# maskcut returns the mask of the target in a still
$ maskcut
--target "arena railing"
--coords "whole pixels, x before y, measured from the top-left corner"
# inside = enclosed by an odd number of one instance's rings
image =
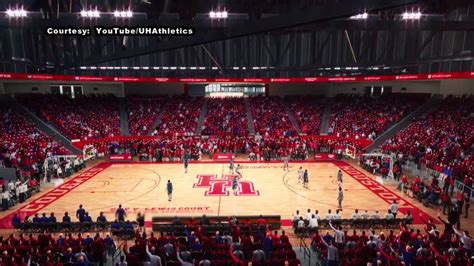
[[[459,180],[455,180],[454,188],[456,192],[467,191],[471,190],[470,191],[470,196],[471,200],[474,200],[474,189],[471,187],[467,187],[463,182]],[[440,187],[443,187],[444,185],[444,181],[447,176],[443,173],[441,173],[435,170],[430,168],[426,168],[426,174],[429,176],[434,176],[438,179]]]
[[[31,233],[52,232],[75,232],[79,233],[88,232],[110,232],[114,235],[122,239],[132,239],[135,234],[135,230],[139,227],[136,221],[128,223],[132,225],[132,229],[127,227],[128,224],[124,222],[118,222],[118,226],[114,227],[114,222],[107,222],[103,223],[99,222],[94,222],[90,223],[86,222],[76,222],[66,223],[60,222],[28,223],[22,222],[17,224],[13,224],[14,228],[19,231],[25,233]]]
[[[174,216],[154,216],[152,219],[152,230],[154,231],[182,233],[187,229],[191,227],[197,227],[196,222],[199,222],[202,217],[198,216],[194,217],[190,216],[183,217],[183,216],[178,217]],[[207,216],[208,223],[203,225],[202,226],[204,233],[214,233],[215,231],[226,232],[231,232],[229,221],[227,216]],[[256,231],[260,228],[256,224],[257,220],[261,217],[257,216],[234,216],[240,222],[239,226],[243,232],[249,229],[252,231]],[[274,230],[281,228],[281,215],[263,215],[265,219],[269,229]],[[250,222],[250,228],[247,228],[246,221]],[[179,218],[179,224],[176,224],[177,218]]]
[[[305,261],[307,257],[308,259],[308,266],[311,266],[311,249],[307,246],[306,242],[306,238],[302,237],[300,237],[300,245],[299,250],[303,252],[303,257]]]
[[[293,226],[295,231],[298,235],[303,237],[308,236],[313,233],[317,230],[325,229],[329,229],[331,228],[329,224],[331,222],[335,226],[341,226],[345,229],[357,229],[378,228],[382,229],[387,228],[399,228],[400,223],[405,224],[412,224],[413,220],[405,218],[399,218],[388,220],[383,218],[375,219],[370,218],[368,219],[332,219],[334,220],[322,219],[318,220],[318,227],[312,228],[307,227],[308,222],[305,221],[306,227],[302,228],[297,228],[295,223]]]
[[[444,181],[447,175],[431,168],[427,167],[425,163],[418,164],[412,161],[407,161],[413,163],[415,163],[413,164],[421,169],[415,169],[417,170],[419,174],[425,178],[430,178],[433,176],[437,178],[439,182],[439,186],[442,187],[444,186]],[[455,192],[465,191],[469,191],[470,189],[470,195],[471,200],[474,200],[474,190],[472,187],[470,188],[465,185],[462,181],[456,179],[455,182],[454,189],[455,187]],[[396,157],[396,154],[390,151],[390,155]]]
[[[86,145],[93,145],[99,143],[108,143],[126,141],[150,141],[163,139],[163,137],[155,136],[115,136],[101,139],[81,140],[75,140],[72,142],[75,147],[82,150]],[[339,141],[343,143],[349,142],[363,149],[372,143],[372,140],[339,137],[332,135],[307,135],[303,136],[298,136],[302,139],[322,140],[335,141],[333,140]],[[205,139],[219,137],[217,136],[179,136],[185,138]],[[243,137],[252,138],[257,138],[254,136],[249,135]],[[341,153],[344,152],[345,148],[341,148]]]
[[[122,250],[126,242],[127,241],[124,241],[120,243],[116,248],[112,256],[112,263],[115,264],[115,262],[122,254]]]

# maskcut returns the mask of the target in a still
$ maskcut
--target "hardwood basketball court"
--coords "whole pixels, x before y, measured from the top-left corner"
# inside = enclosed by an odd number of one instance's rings
[[[334,212],[337,208],[337,186],[336,175],[338,170],[342,169],[344,174],[343,183],[344,196],[342,218],[350,218],[355,209],[362,211],[367,210],[371,213],[378,209],[382,218],[394,198],[400,205],[400,218],[410,209],[417,220],[419,208],[401,198],[391,190],[379,184],[357,167],[342,161],[329,161],[327,162],[290,162],[290,171],[284,171],[282,162],[267,163],[235,162],[242,165],[242,174],[236,196],[232,190],[232,182],[228,163],[204,162],[191,163],[186,174],[182,163],[100,163],[61,185],[33,200],[19,209],[21,216],[37,213],[49,213],[54,212],[59,219],[67,210],[73,217],[79,204],[83,204],[94,220],[102,210],[109,220],[113,219],[115,210],[120,203],[126,208],[129,220],[134,220],[138,212],[146,213],[146,220],[151,222],[151,217],[158,215],[170,216],[231,215],[281,215],[283,224],[288,226],[293,214],[297,208],[304,215],[309,208],[313,212],[318,209],[321,217],[325,217],[329,208]],[[305,189],[298,179],[298,170],[300,166],[309,171],[309,187]],[[174,188],[172,202],[168,201],[166,186],[167,179],[172,181]],[[3,226],[8,227],[11,215],[3,218]]]

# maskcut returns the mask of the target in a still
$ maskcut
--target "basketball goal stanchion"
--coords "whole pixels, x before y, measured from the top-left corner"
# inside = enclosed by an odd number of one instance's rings
[[[46,158],[43,164],[44,174],[44,180],[48,182],[53,182],[55,186],[59,186],[60,185],[64,182],[64,178],[66,174],[66,171],[69,171],[71,167],[72,168],[74,168],[75,162],[78,157],[77,155],[53,155],[55,156],[50,156]],[[56,178],[53,180],[53,176],[55,171],[53,166],[56,165],[59,167],[61,162],[67,161],[68,159],[70,162],[70,168],[66,168],[65,168],[63,173],[62,171],[61,177]]]
[[[395,161],[395,157],[393,154],[375,153],[369,153],[367,154],[362,154],[362,156],[363,158],[368,157],[373,157],[382,159],[380,160],[382,161],[386,159],[390,160],[389,161],[389,167],[387,175],[387,179],[390,180],[394,180],[393,166],[394,166]],[[382,178],[377,178],[378,183],[379,182],[383,182]]]
[[[357,150],[355,146],[348,144],[346,144],[346,149],[345,147],[344,155],[349,158],[356,159],[356,152]]]
[[[94,145],[90,144],[85,144],[83,148],[83,157],[84,161],[87,161],[91,159],[96,157],[97,155],[97,150]]]

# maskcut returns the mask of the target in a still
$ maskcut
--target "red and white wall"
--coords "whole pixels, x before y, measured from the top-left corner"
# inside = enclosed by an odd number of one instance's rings
[[[459,73],[417,74],[410,75],[357,77],[325,77],[303,78],[282,78],[266,79],[256,78],[252,79],[220,78],[152,78],[126,77],[98,77],[80,76],[16,74],[0,73],[0,94],[33,93],[50,93],[50,85],[59,84],[65,85],[72,84],[82,84],[85,94],[113,94],[119,97],[134,95],[152,96],[181,95],[190,93],[189,84],[220,82],[225,83],[265,83],[268,90],[267,95],[273,96],[296,95],[318,95],[332,97],[338,94],[364,94],[365,87],[376,86],[391,86],[393,93],[423,93],[449,95],[474,95],[474,72],[461,72]],[[35,92],[32,87],[38,88]]]

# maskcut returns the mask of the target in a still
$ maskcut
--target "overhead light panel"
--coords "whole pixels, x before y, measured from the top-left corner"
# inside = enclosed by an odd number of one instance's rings
[[[225,11],[210,11],[209,13],[209,17],[212,19],[224,19],[228,18],[228,12],[224,10]]]
[[[129,10],[115,10],[113,14],[115,18],[132,18],[133,16],[133,11]]]
[[[7,17],[12,18],[22,18],[27,17],[28,14],[26,10],[23,9],[23,7],[16,9],[8,9],[6,12]]]
[[[402,19],[405,20],[417,20],[421,19],[422,13],[419,11],[415,12],[404,12],[402,15]]]
[[[100,18],[100,11],[96,8],[94,9],[86,10],[82,10],[80,13],[81,17],[86,18]]]
[[[356,20],[364,20],[368,18],[368,13],[366,12],[362,13],[349,17],[351,18],[349,19]]]

